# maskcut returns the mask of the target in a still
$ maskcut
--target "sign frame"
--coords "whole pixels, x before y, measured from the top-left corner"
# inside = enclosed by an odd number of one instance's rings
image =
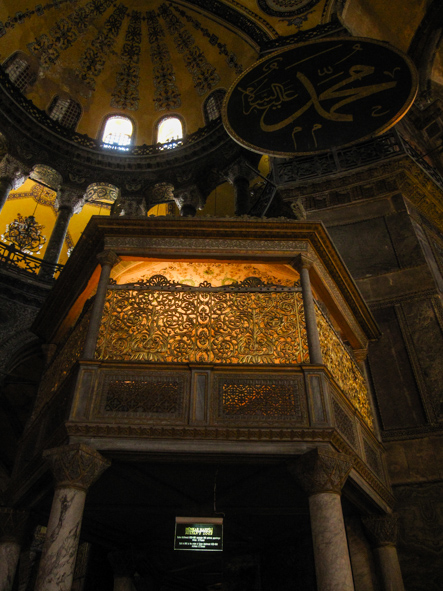
[[[223,551],[223,518],[219,517],[176,517],[175,523],[174,542],[174,550],[187,551],[195,551],[212,552]],[[209,537],[203,530],[211,528],[209,526],[216,526],[218,535],[214,536],[212,533]],[[186,526],[190,529],[201,530],[203,531],[186,534]],[[185,529],[184,534],[179,530]]]
[[[350,37],[326,37],[288,46],[265,56],[246,69],[233,83],[226,94],[222,107],[222,120],[227,133],[238,143],[244,147],[260,154],[281,157],[292,157],[310,155],[326,152],[331,149],[350,146],[380,135],[395,125],[406,113],[412,105],[418,90],[418,74],[414,64],[410,58],[402,52],[388,43],[363,37]],[[259,75],[265,70],[261,66],[266,62],[270,63],[277,58],[282,59],[284,54],[298,49],[302,50],[307,47],[333,42],[339,43],[368,44],[377,47],[381,47],[385,51],[396,55],[396,59],[403,62],[408,68],[411,83],[409,91],[405,97],[402,106],[394,112],[393,116],[379,126],[351,140],[314,149],[290,150],[285,149],[281,150],[260,146],[258,142],[254,142],[244,138],[229,119],[229,111],[234,111],[230,102],[234,93],[247,95],[249,88],[245,89],[240,88],[241,83],[248,80],[248,75],[256,69]],[[246,127],[250,129],[254,128],[254,121],[250,119]],[[282,99],[280,94],[280,104],[291,99]],[[236,106],[240,102],[238,96],[235,96]],[[244,122],[248,117],[243,112]],[[342,88],[331,92],[342,92]],[[350,100],[341,101],[350,103]],[[346,116],[339,112],[342,117]],[[348,85],[347,89],[353,87]],[[354,94],[358,94],[358,89]]]

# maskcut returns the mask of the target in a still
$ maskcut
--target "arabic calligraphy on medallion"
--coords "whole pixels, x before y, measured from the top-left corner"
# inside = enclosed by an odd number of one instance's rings
[[[307,42],[279,51],[261,60],[241,75],[228,92],[223,107],[223,120],[228,133],[240,144],[259,153],[283,156],[309,154],[354,143],[382,133],[394,125],[407,111],[412,104],[417,91],[417,75],[411,60],[400,52],[384,43],[358,38],[331,38]]]

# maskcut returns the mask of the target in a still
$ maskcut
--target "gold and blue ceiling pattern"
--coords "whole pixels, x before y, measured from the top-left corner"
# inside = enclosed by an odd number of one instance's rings
[[[263,46],[282,35],[290,35],[319,23],[309,19],[314,8],[323,6],[327,0],[265,0],[256,1],[218,0],[54,0],[39,4],[25,0],[4,0],[0,9],[0,60],[2,64],[18,50],[27,55],[35,70],[35,82],[26,91],[26,95],[40,109],[47,110],[55,96],[71,97],[80,104],[83,113],[76,131],[97,138],[108,114],[128,114],[133,119],[137,132],[136,143],[155,143],[153,130],[157,121],[166,114],[177,113],[185,119],[187,132],[191,133],[204,125],[203,102],[212,91],[219,88],[227,90],[242,71],[256,61]]]

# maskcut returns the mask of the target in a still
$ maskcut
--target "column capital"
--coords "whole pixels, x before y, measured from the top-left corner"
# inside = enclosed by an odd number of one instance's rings
[[[174,200],[182,216],[188,216],[192,217],[195,216],[197,209],[203,209],[205,201],[199,188],[195,184],[190,184],[174,190]]]
[[[368,349],[354,349],[353,351],[356,361],[360,363],[363,362],[367,359],[368,353]]]
[[[393,514],[389,514],[385,515],[371,515],[362,518],[362,522],[369,537],[376,547],[387,546],[395,546],[397,542],[398,528],[398,516]]]
[[[107,250],[102,252],[97,255],[97,259],[102,267],[106,265],[110,265],[112,267],[120,262],[121,259],[119,257],[115,252],[110,250]]]
[[[245,160],[241,159],[235,162],[225,170],[225,176],[228,181],[232,184],[234,184],[237,178],[243,178],[249,181],[256,177],[257,175],[248,165]]]
[[[30,174],[30,178],[50,188],[55,191],[59,191],[61,185],[63,181],[61,174],[51,167],[46,165],[36,164],[33,168]]]
[[[292,261],[291,260],[291,265],[299,272],[303,269],[307,269],[309,270],[314,265],[314,261],[310,258],[305,255],[300,253],[300,254],[296,255]]]
[[[0,161],[0,180],[7,180],[11,186],[10,190],[16,190],[25,182],[29,175],[31,169],[10,155],[8,154]]]
[[[81,189],[68,186],[62,185],[57,193],[56,202],[56,206],[59,211],[61,208],[70,209],[73,214],[79,213],[83,207],[85,200],[84,193]]]
[[[0,507],[0,543],[9,542],[15,542],[20,544],[25,533],[29,512],[24,510],[20,510],[4,507]]]
[[[43,457],[49,462],[56,484],[56,488],[60,488],[64,487],[75,488],[85,491],[90,487],[111,464],[111,462],[103,457],[98,451],[83,444],[72,444],[47,450],[43,453]]]
[[[340,494],[343,486],[351,470],[353,463],[353,458],[345,454],[317,448],[308,452],[301,456],[289,466],[289,470],[292,475],[309,496],[325,492],[329,492]]]

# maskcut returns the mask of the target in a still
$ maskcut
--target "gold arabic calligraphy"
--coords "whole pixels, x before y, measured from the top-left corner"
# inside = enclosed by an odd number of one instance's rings
[[[394,78],[398,67],[390,74],[390,81],[364,85],[355,84],[374,74],[375,68],[369,65],[356,64],[347,69],[340,65],[338,73],[333,69],[362,49],[360,44],[354,44],[352,52],[332,65],[317,69],[319,80],[316,84],[303,72],[298,70],[295,76],[281,82],[270,82],[271,72],[279,69],[283,65],[281,56],[264,65],[261,75],[246,86],[238,88],[242,96],[243,113],[247,115],[261,111],[259,126],[265,132],[276,132],[295,122],[313,106],[318,116],[326,120],[340,122],[351,122],[355,119],[352,113],[341,111],[345,106],[370,96],[393,88],[398,84]],[[288,109],[284,109],[286,115],[276,122],[275,111],[282,108],[285,103],[293,103],[296,109],[287,116]],[[327,53],[342,46],[338,45],[295,63],[284,67],[281,71],[288,70],[301,63],[314,58],[322,53]],[[318,121],[312,126],[311,133],[316,147],[317,141],[314,133],[323,127]],[[295,148],[295,135],[304,129],[299,124],[291,130]],[[381,105],[377,105],[372,108],[371,117],[380,116]],[[318,88],[331,81],[332,85],[326,88]],[[325,101],[336,101],[326,108]],[[295,78],[300,83],[296,87]]]

